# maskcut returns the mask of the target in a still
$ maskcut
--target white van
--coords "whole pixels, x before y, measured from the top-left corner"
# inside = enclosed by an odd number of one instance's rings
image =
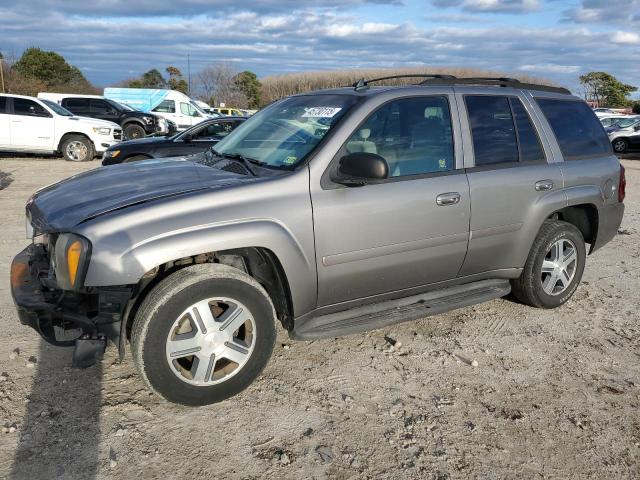
[[[183,93],[174,90],[158,89],[114,88],[104,88],[104,96],[109,99],[125,104],[135,109],[146,112],[150,112],[161,116],[175,123],[179,131],[184,130],[204,120],[212,117],[202,110],[193,100]]]
[[[18,95],[0,94],[0,152],[19,152],[52,154],[61,152],[67,161],[81,161],[90,160],[97,154],[102,154],[106,149],[122,140],[122,130],[119,125],[108,121],[76,116],[53,101]]]

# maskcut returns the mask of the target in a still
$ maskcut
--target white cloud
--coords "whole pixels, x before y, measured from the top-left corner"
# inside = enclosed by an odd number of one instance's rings
[[[632,32],[628,32],[618,31],[613,34],[611,38],[611,42],[622,44],[631,44],[640,45],[640,34]]]

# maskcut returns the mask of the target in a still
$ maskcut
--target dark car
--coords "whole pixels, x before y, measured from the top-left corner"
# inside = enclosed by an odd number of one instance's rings
[[[189,155],[203,152],[213,146],[247,119],[245,117],[224,117],[206,120],[174,136],[164,137],[153,137],[127,141],[122,142],[106,150],[103,156],[102,165],[111,165],[126,162],[156,158]]]
[[[66,96],[58,103],[62,106],[76,115],[107,120],[119,124],[123,130],[123,134],[126,139],[135,139],[156,134],[164,135],[173,133],[166,119],[152,113],[140,111],[106,98],[83,96]]]

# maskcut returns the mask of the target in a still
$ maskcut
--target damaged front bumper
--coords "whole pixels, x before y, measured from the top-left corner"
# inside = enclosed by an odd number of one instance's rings
[[[50,264],[46,248],[40,244],[31,244],[15,257],[11,266],[11,290],[13,299],[16,306],[20,322],[34,329],[48,342],[57,346],[77,346],[83,340],[109,339],[117,345],[121,346],[120,338],[122,321],[131,299],[132,289],[128,287],[92,288],[82,292],[63,291],[52,286],[52,281],[49,276]]]

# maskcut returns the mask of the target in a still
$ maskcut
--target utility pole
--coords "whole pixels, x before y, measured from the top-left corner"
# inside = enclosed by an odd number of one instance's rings
[[[191,80],[190,61],[190,54],[187,55],[188,65],[188,95],[190,98],[191,94]]]
[[[0,80],[2,91],[2,93],[5,93],[5,87],[3,69],[4,64],[3,60],[4,58],[2,54],[0,52]]]

